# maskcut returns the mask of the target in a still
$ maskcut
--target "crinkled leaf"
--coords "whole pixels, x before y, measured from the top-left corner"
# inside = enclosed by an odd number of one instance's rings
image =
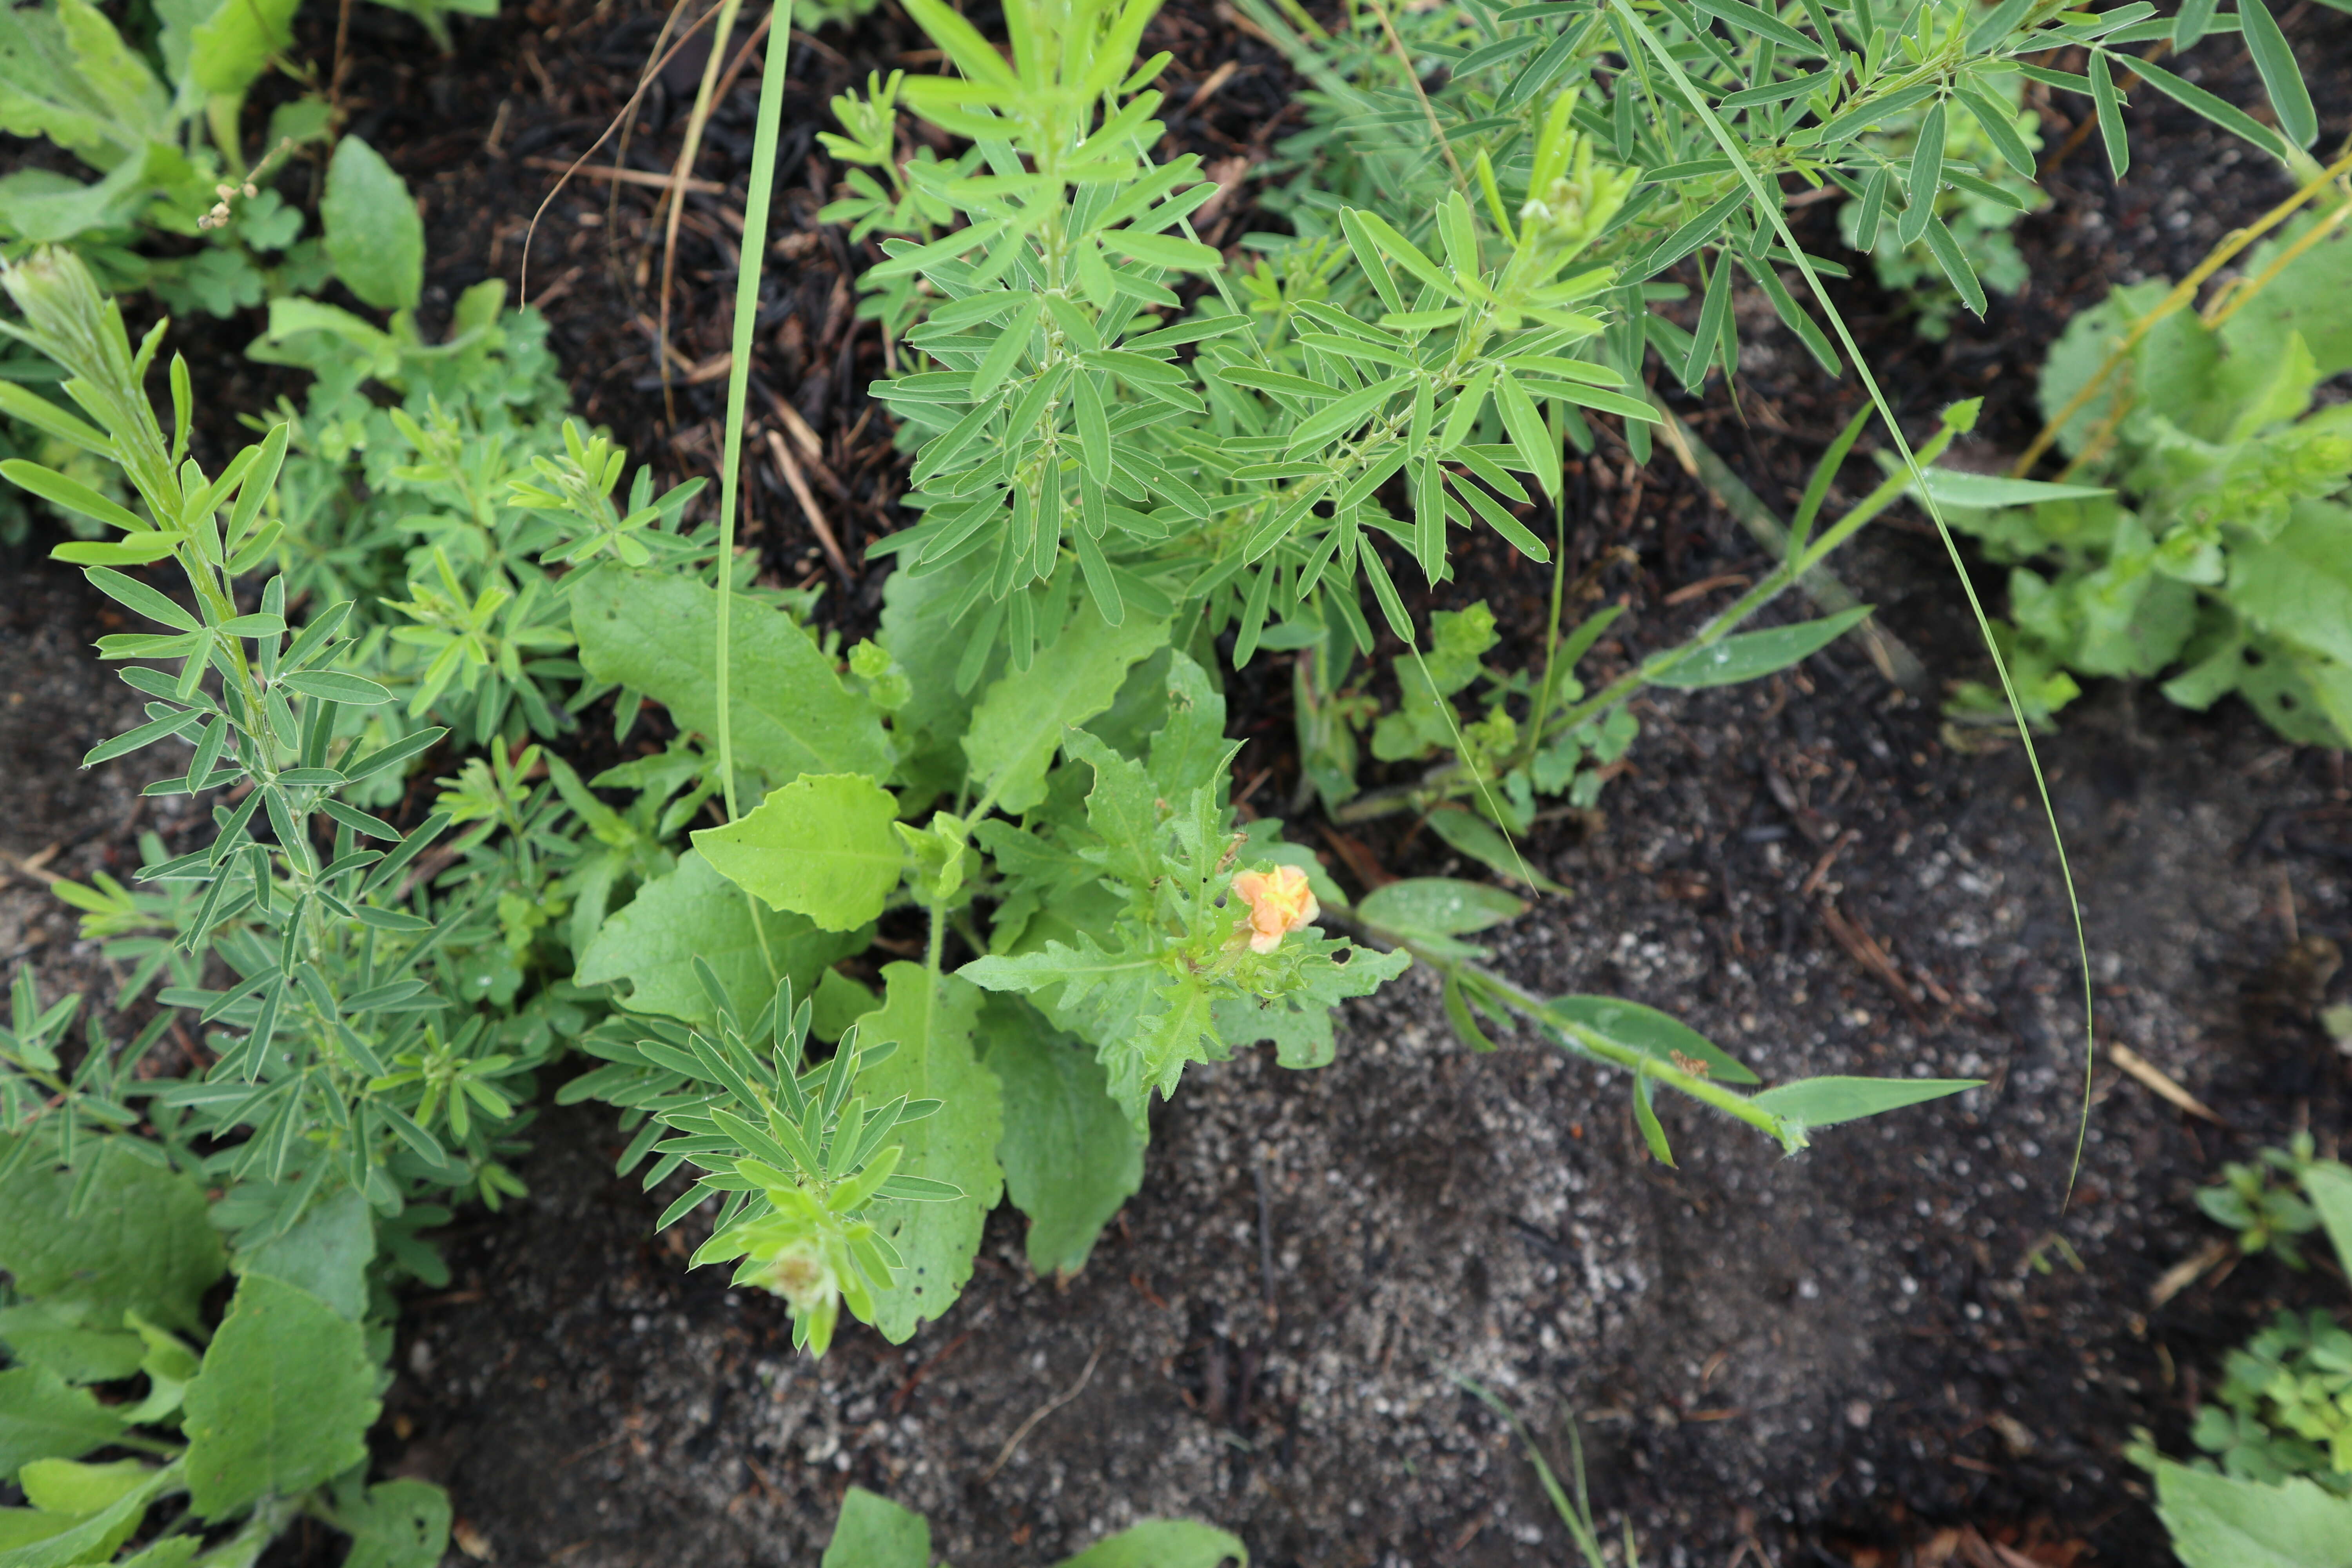
[[[849,692],[810,634],[782,611],[740,599],[731,607],[730,731],[736,763],[761,770],[772,784],[786,784],[804,773],[859,773],[884,779],[891,771],[891,752],[879,711],[865,696]],[[716,593],[680,574],[626,572],[606,565],[572,592],[573,621],[582,663],[596,679],[620,684],[664,703],[681,728],[714,735],[717,722],[714,674],[717,646]]]
[[[368,1300],[366,1270],[374,1255],[376,1244],[373,1213],[363,1194],[346,1188],[312,1206],[289,1231],[236,1258],[235,1268],[241,1276],[267,1276],[300,1289],[323,1300],[341,1317],[356,1322],[364,1315]]]
[[[962,743],[973,775],[993,796],[997,805],[1012,815],[1025,812],[1045,798],[1046,772],[1068,729],[1110,708],[1129,668],[1168,641],[1169,622],[1131,615],[1117,628],[1107,625],[1090,605],[1077,613],[1052,647],[1040,652],[1028,672],[1007,671],[989,687],[975,710]]]
[[[2346,1568],[2352,1563],[2352,1499],[2333,1496],[2307,1479],[2294,1477],[2282,1485],[2270,1485],[2160,1460],[2156,1470],[2158,1511],[2171,1536],[2173,1548],[2185,1568]]]

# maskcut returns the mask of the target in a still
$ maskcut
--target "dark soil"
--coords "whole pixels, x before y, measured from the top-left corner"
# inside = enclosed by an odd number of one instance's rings
[[[1525,1038],[1482,1057],[1456,1046],[1422,975],[1350,1009],[1335,1067],[1294,1076],[1257,1055],[1194,1074],[1156,1117],[1147,1183],[1076,1280],[1032,1279],[1013,1210],[1000,1210],[964,1300],[903,1348],[853,1328],[822,1363],[794,1357],[780,1304],[683,1270],[685,1242],[649,1235],[662,1200],[611,1175],[619,1143],[601,1110],[551,1110],[535,1125],[530,1199],[451,1234],[452,1289],[410,1302],[378,1452],[389,1468],[449,1486],[472,1556],[579,1567],[814,1562],[851,1481],[926,1511],[940,1552],[965,1567],[1052,1562],[1139,1516],[1181,1513],[1235,1529],[1262,1563],[1562,1563],[1571,1549],[1515,1443],[1454,1380],[1474,1377],[1528,1415],[1562,1463],[1561,1420],[1579,1412],[1597,1509],[1633,1521],[1648,1563],[1874,1564],[1942,1562],[1968,1526],[2043,1564],[2164,1563],[2162,1538],[2121,1447],[2143,1426],[2173,1453],[2222,1352],[2305,1283],[2259,1259],[2150,1304],[2157,1278],[2216,1235],[2189,1202],[2221,1163],[2306,1124],[2330,1147],[2346,1128],[2345,1067],[2309,1021],[2325,985],[2294,940],[2352,935],[2352,805],[2340,757],[2285,748],[2241,707],[2198,718],[2122,686],[2095,691],[2042,752],[2083,902],[2102,1037],[2128,1045],[2228,1121],[2197,1121],[2104,1064],[2093,1076],[2080,1177],[2067,1198],[2083,1095],[2081,985],[2063,891],[2021,752],[1955,750],[1937,720],[1843,644],[1765,687],[1643,700],[1643,735],[1594,816],[1539,830],[1530,855],[1570,889],[1506,930],[1496,963],[1531,987],[1619,993],[1681,1015],[1773,1080],[1827,1071],[1986,1078],[1963,1098],[1838,1130],[1796,1160],[1685,1107],[1665,1112],[1681,1169],[1647,1161],[1619,1080]],[[659,22],[631,5],[529,5],[460,29],[448,60],[386,9],[352,11],[353,121],[423,193],[435,262],[427,314],[483,276],[515,278],[532,209],[626,100]],[[1982,462],[2031,436],[2032,373],[2064,319],[2120,280],[2179,271],[2287,187],[2253,156],[2144,89],[2130,181],[2113,186],[2094,137],[2049,180],[2056,205],[2019,226],[2033,283],[1937,346],[1864,281],[1843,290],[1859,337],[1909,416],[1983,391]],[[584,412],[681,477],[713,463],[723,350],[756,70],[720,106],[698,174],[730,194],[688,197],[672,320],[677,385],[666,409],[651,330],[661,264],[647,189],[573,184],[540,221],[530,276]],[[13,812],[0,826],[0,962],[32,963],[47,986],[111,990],[105,966],[38,882],[137,865],[136,831],[181,822],[136,793],[140,758],[79,774],[80,752],[136,719],[136,701],[84,651],[111,612],[68,574],[26,554],[0,563],[0,754]],[[830,615],[856,626],[878,603],[860,547],[894,525],[895,454],[863,392],[882,354],[848,310],[858,256],[813,217],[838,174],[812,145],[826,97],[915,43],[892,8],[796,56],[757,377],[824,439],[808,477],[853,569]],[[1670,641],[1728,590],[1666,604],[1674,590],[1766,563],[1664,452],[1644,470],[1608,445],[1577,476],[1570,566],[1626,548],[1595,587],[1631,605],[1622,658]],[[1767,502],[1785,510],[1851,404],[1749,300],[1739,415],[1718,395],[1688,417]],[[1236,68],[1171,131],[1237,183],[1278,132],[1289,79],[1225,12],[1167,12],[1145,45],[1176,51],[1174,105],[1227,61]],[[1979,673],[1979,648],[1938,542],[1897,520],[1837,563],[1940,678]],[[2352,19],[2307,6],[2288,15],[2333,144],[2352,115]],[[1262,807],[1288,795],[1286,681],[1236,687],[1243,779],[1274,767]],[[763,463],[751,535],[786,581],[831,575],[799,506]],[[1518,659],[1534,648],[1545,578],[1508,557],[1467,561],[1462,590],[1493,598]],[[1337,872],[1467,873],[1403,819],[1358,828]],[[702,58],[689,47],[649,94],[625,163],[666,171]],[[2242,52],[2212,43],[2199,78],[2236,102],[2259,101]]]

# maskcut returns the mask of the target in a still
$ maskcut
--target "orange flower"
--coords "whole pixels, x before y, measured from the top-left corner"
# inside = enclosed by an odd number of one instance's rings
[[[1319,907],[1303,870],[1292,866],[1278,866],[1270,872],[1244,871],[1234,877],[1233,890],[1249,905],[1250,949],[1261,954],[1273,952],[1286,933],[1304,928],[1319,919]]]

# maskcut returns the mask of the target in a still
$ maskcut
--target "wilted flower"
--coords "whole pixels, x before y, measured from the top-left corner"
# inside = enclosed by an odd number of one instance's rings
[[[1261,954],[1273,952],[1286,933],[1310,925],[1319,918],[1319,907],[1304,871],[1293,866],[1278,866],[1269,872],[1244,871],[1234,878],[1234,892],[1249,905],[1250,949]]]

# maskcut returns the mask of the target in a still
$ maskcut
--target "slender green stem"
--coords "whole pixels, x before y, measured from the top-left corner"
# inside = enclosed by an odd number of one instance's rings
[[[1777,192],[1768,191],[1741,148],[1662,40],[1626,0],[1608,0],[1608,4],[1656,58],[1746,183],[1760,212],[1769,216],[1774,228],[1829,321],[1901,456],[1908,479],[1918,486],[1921,501],[1943,542],[1988,649],[2019,733],[2052,837],[2077,943],[2085,1012],[2085,1067],[2077,1142],[2069,1180],[2070,1192],[2086,1142],[2095,1049],[2094,1027],[2095,999],[2084,920],[2053,798],[2040,763],[2023,704],[1941,508],[1925,481],[1923,457],[1915,452],[1846,325],[1809,258],[1795,239]]]
[[[730,821],[739,816],[730,727],[732,576],[749,375],[775,174],[790,35],[791,0],[776,0],[776,21],[766,42],[737,282],[721,477],[716,649],[716,731],[725,809]]]

